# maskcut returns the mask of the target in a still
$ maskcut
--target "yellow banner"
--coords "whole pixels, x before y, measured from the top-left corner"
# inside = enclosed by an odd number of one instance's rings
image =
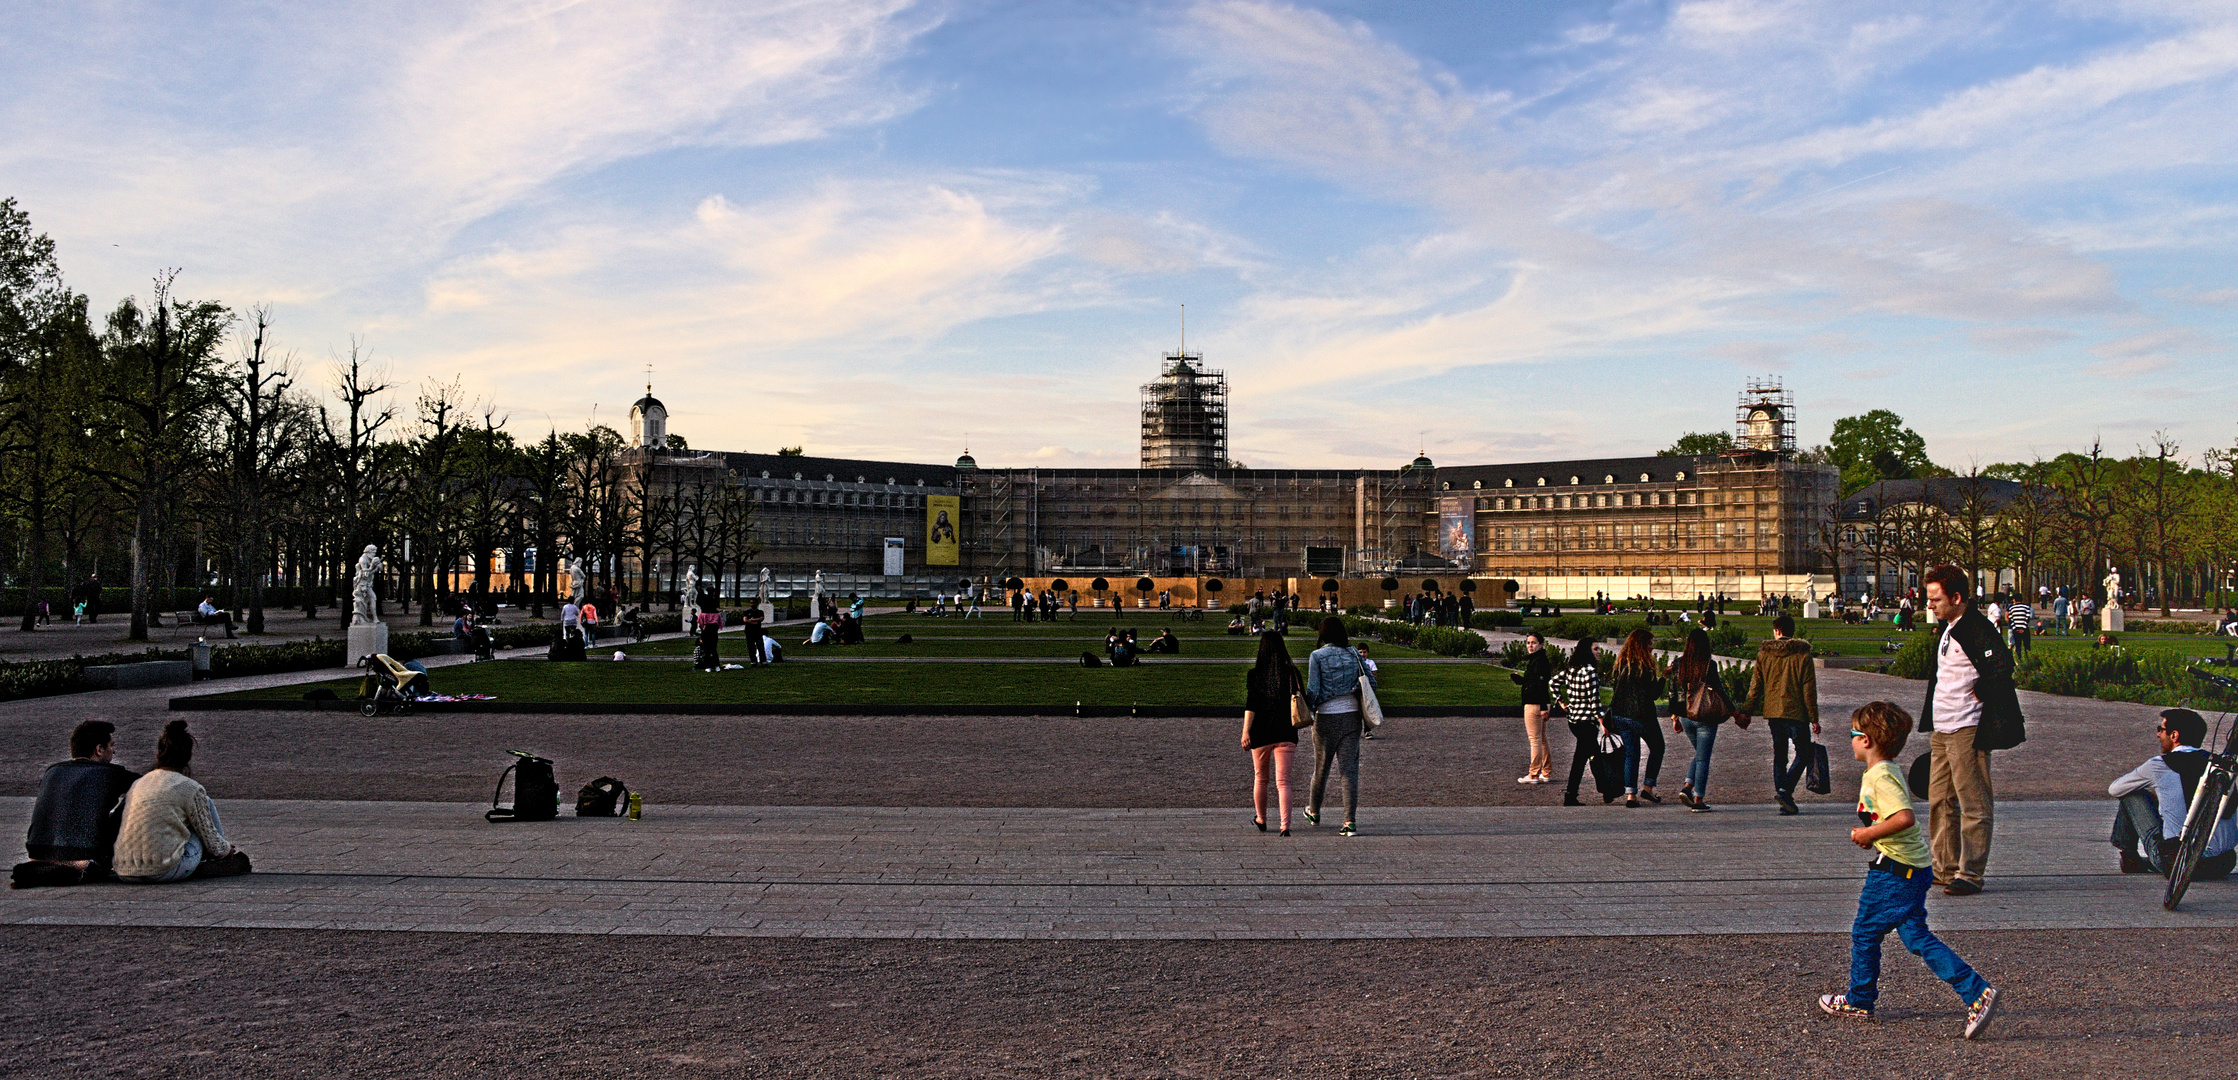
[[[926,500],[927,534],[924,563],[929,566],[955,566],[959,564],[958,525],[960,521],[960,499],[956,496],[928,496]]]

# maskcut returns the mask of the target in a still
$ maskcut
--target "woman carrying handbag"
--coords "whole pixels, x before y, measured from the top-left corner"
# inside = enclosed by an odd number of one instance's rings
[[[1588,635],[1579,641],[1566,667],[1551,679],[1551,694],[1567,714],[1569,728],[1576,742],[1562,806],[1583,806],[1577,795],[1583,773],[1600,750],[1602,729],[1601,682],[1595,659],[1596,639]],[[1603,794],[1604,803],[1613,801],[1613,796]]]
[[[1359,688],[1364,677],[1372,687],[1375,683],[1357,651],[1350,647],[1342,618],[1333,616],[1323,620],[1317,644],[1308,661],[1306,699],[1316,712],[1315,731],[1316,765],[1306,816],[1309,825],[1318,825],[1329,772],[1334,763],[1345,781],[1346,813],[1340,836],[1355,836],[1360,736],[1364,733]]]
[[[1261,635],[1256,665],[1247,676],[1247,701],[1241,743],[1252,756],[1254,774],[1253,789],[1254,824],[1261,833],[1267,830],[1267,792],[1270,780],[1277,793],[1281,836],[1289,837],[1291,800],[1289,774],[1298,737],[1293,721],[1293,699],[1304,687],[1280,633],[1268,632]]]
[[[1711,812],[1706,796],[1712,755],[1719,728],[1733,713],[1732,701],[1725,687],[1706,632],[1697,628],[1688,632],[1681,655],[1669,671],[1670,707],[1673,731],[1687,736],[1695,753],[1679,797],[1694,813]]]

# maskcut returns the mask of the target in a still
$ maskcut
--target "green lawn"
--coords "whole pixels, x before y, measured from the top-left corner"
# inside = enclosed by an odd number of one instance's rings
[[[1832,619],[1798,620],[1797,635],[1811,642],[1818,654],[1833,656],[1884,656],[1883,642],[1903,643],[1909,635],[1925,631],[1900,631],[1885,620],[1877,623],[1850,625]],[[2125,646],[2172,650],[2190,656],[2223,658],[2230,640],[2204,635],[2124,633],[2117,635]],[[2040,654],[2091,648],[2096,636],[2077,632],[2067,636],[2035,634],[2031,647]],[[1740,626],[1752,643],[1771,637],[1771,619],[1758,616],[1721,616],[1719,624]],[[1672,629],[1658,626],[1655,630],[1659,635],[1670,635]]]
[[[484,693],[506,701],[541,702],[1000,705],[1242,705],[1246,661],[1228,665],[1156,665],[1155,660],[1133,669],[1088,669],[1070,665],[857,663],[790,663],[704,675],[675,662],[621,663],[606,661],[561,664],[523,660],[444,667],[430,673],[434,691],[446,694]],[[1503,670],[1480,664],[1390,666],[1382,669],[1380,699],[1400,708],[1517,704],[1518,690]],[[269,690],[248,690],[222,696],[229,699],[293,698],[317,685],[346,698],[356,695],[355,678]]]
[[[944,623],[949,620],[890,621],[882,617],[865,621],[865,645],[842,647],[802,646],[806,628],[780,627],[777,634],[791,659],[819,656],[891,658],[932,657],[984,657],[1041,658],[1075,657],[1084,650],[1103,656],[1106,625],[1055,623],[1012,628],[1006,621],[1001,630],[980,627],[976,621],[957,626],[921,627],[920,622]],[[1185,658],[1249,660],[1257,655],[1258,642],[1254,637],[1226,635],[1223,624],[1209,629],[1197,625],[1173,628]],[[634,657],[690,656],[693,642],[680,637],[636,644],[609,641],[599,646],[601,653],[620,648]],[[1434,658],[1437,654],[1387,643],[1373,643],[1376,658]],[[1286,640],[1292,656],[1301,662],[1314,646],[1312,634],[1293,631]],[[725,654],[738,654],[743,648],[741,635],[734,631],[721,635],[721,648]],[[1138,632],[1138,644],[1147,645],[1157,632]],[[896,639],[905,632],[915,639],[911,644],[897,644]]]

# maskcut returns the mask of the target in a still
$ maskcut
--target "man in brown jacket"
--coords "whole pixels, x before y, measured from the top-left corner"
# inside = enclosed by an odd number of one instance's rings
[[[1809,765],[1814,741],[1808,737],[1820,731],[1818,699],[1811,645],[1794,637],[1794,618],[1783,614],[1773,621],[1774,638],[1761,644],[1746,699],[1736,703],[1736,722],[1744,728],[1751,716],[1764,716],[1769,723],[1774,749],[1773,776],[1776,796],[1782,816],[1800,814],[1793,796],[1794,787]],[[1795,753],[1791,765],[1789,752],[1791,745]]]

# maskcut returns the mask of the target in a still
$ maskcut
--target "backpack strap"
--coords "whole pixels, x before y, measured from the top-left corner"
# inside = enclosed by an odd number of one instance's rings
[[[514,775],[520,762],[516,761],[501,772],[497,785],[493,792],[491,807],[485,814],[486,821],[495,822],[515,820],[518,810],[518,806],[508,809],[500,809],[499,800],[507,776]],[[519,787],[516,782],[516,793]]]

